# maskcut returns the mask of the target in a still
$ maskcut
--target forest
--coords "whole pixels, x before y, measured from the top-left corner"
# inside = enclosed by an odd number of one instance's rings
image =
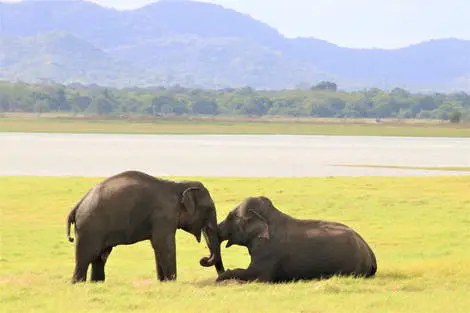
[[[376,88],[353,91],[341,91],[334,82],[324,81],[305,89],[261,90],[246,87],[242,88],[202,89],[185,88],[180,86],[145,88],[127,88],[119,89],[100,86],[75,84],[65,85],[53,83],[34,84],[6,82],[0,82],[0,112],[70,112],[75,114],[108,115],[134,114],[160,116],[183,115],[273,116],[315,117],[360,118],[411,118],[449,120],[455,123],[465,120],[470,120],[470,95],[464,92],[444,93],[413,93],[401,88],[396,88],[386,91]]]

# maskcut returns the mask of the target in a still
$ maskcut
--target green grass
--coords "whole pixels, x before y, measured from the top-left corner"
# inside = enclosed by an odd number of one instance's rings
[[[314,119],[298,120],[293,119],[280,121],[261,119],[256,120],[228,119],[218,118],[213,120],[207,119],[165,120],[143,121],[74,119],[58,118],[29,118],[5,117],[0,119],[0,132],[47,132],[78,133],[155,134],[292,134],[315,135],[394,136],[429,137],[470,137],[470,127],[466,125],[439,124],[433,123],[392,123],[376,124],[368,122],[344,122],[340,119],[322,121]]]
[[[345,164],[343,165],[335,164],[331,166],[353,167],[357,167],[364,168],[362,167],[371,168],[378,168],[399,169],[424,170],[430,170],[447,171],[470,172],[470,167],[431,167],[409,166],[400,166],[384,165],[380,165],[358,164]]]
[[[1,238],[0,275],[0,297],[2,312],[205,312],[379,312],[383,313],[392,312],[468,312],[470,305],[470,176],[461,177],[341,178],[290,178],[284,179],[200,178],[210,189],[216,202],[219,221],[235,205],[248,195],[267,195],[283,211],[299,218],[320,218],[344,222],[357,230],[370,244],[378,257],[378,274],[372,279],[334,278],[330,280],[274,285],[260,283],[215,285],[215,268],[202,268],[197,261],[209,252],[203,243],[199,244],[188,234],[178,230],[177,240],[178,281],[169,283],[159,283],[156,279],[152,249],[148,242],[118,247],[111,254],[107,268],[107,281],[103,284],[68,285],[74,262],[73,246],[65,238],[65,219],[69,210],[99,178],[56,178],[0,177]],[[222,250],[226,268],[247,267],[249,258],[246,249],[237,246]]]

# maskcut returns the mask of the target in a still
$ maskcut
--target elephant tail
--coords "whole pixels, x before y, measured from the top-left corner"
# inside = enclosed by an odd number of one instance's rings
[[[74,242],[74,237],[73,239],[70,235],[71,230],[71,226],[74,222],[75,224],[75,218],[76,210],[79,204],[77,204],[70,212],[67,219],[67,227],[66,234],[69,242]]]
[[[66,234],[69,242],[74,242],[74,237],[73,239],[70,235],[71,230],[71,226],[74,222],[75,223],[76,212],[77,210],[80,206],[83,200],[87,197],[90,192],[90,190],[73,208],[68,215],[67,220]]]

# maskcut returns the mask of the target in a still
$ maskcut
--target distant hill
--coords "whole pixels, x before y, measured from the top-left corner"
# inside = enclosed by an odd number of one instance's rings
[[[31,1],[16,3],[0,4],[2,16],[0,44],[0,79],[14,80],[19,79],[32,82],[42,79],[49,79],[67,83],[72,82],[93,83],[118,87],[129,86],[170,85],[178,84],[190,87],[234,87],[247,86],[270,89],[289,88],[297,86],[309,86],[323,80],[334,80],[343,90],[368,87],[391,88],[398,86],[413,90],[430,90],[447,91],[453,89],[470,91],[470,41],[451,39],[434,40],[394,50],[344,48],[315,38],[286,39],[275,29],[244,14],[212,4],[187,1],[170,1],[166,0],[131,11],[119,11],[83,1]]]

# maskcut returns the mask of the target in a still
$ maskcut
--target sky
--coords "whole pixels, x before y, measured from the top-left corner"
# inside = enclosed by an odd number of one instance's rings
[[[315,37],[342,46],[354,48],[379,48],[388,49],[399,48],[431,39],[444,38],[456,38],[470,40],[470,28],[468,24],[470,13],[470,0],[313,0],[197,0],[201,2],[215,3],[249,15],[275,28],[286,37]],[[152,0],[88,0],[104,6],[120,9],[134,9],[156,1]],[[2,2],[15,2],[19,0],[0,0]]]

